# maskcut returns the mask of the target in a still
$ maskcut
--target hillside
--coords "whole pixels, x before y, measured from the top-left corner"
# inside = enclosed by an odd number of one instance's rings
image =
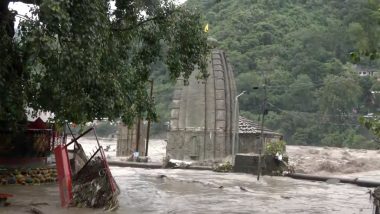
[[[379,68],[378,60],[370,60],[363,56],[357,67],[352,64],[351,52],[360,49],[365,50],[371,48],[377,38],[373,37],[380,29],[374,17],[377,13],[377,1],[347,0],[316,0],[312,1],[298,0],[208,0],[188,0],[186,5],[202,12],[205,22],[209,24],[209,36],[218,40],[220,48],[226,50],[235,69],[238,91],[248,92],[239,98],[241,114],[257,121],[262,110],[263,97],[264,91],[262,87],[265,83],[268,94],[267,114],[265,125],[286,135],[285,140],[290,144],[342,146],[357,148],[376,148],[367,131],[358,124],[358,117],[377,110],[380,97],[373,96],[370,91],[380,88],[374,77],[359,77],[358,68],[367,71]],[[170,100],[171,84],[164,82],[165,84],[157,83],[157,88],[165,92],[159,94],[158,111],[162,121],[166,121],[168,114],[167,104]],[[161,74],[157,79],[165,79]],[[252,88],[259,85],[259,89]]]

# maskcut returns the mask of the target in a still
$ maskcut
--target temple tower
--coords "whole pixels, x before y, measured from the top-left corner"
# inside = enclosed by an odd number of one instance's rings
[[[234,101],[236,94],[236,87],[234,77],[233,70],[227,59],[226,54],[220,50],[212,50],[208,63],[208,68],[209,77],[205,80],[199,80],[195,77],[199,71],[195,70],[190,77],[188,85],[184,85],[183,79],[178,79],[174,93],[171,106],[170,125],[168,134],[167,151],[168,156],[175,159],[205,161],[209,160],[218,161],[223,159],[232,153],[232,139],[234,130],[233,121],[236,119],[233,113],[234,109]]]

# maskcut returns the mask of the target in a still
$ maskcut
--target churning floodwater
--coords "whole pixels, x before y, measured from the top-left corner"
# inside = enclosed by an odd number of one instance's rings
[[[371,213],[372,207],[369,198],[368,189],[346,184],[329,184],[321,182],[314,182],[295,180],[283,177],[272,177],[264,176],[257,182],[256,176],[247,174],[216,173],[208,171],[180,170],[151,170],[131,168],[112,168],[113,173],[120,186],[122,193],[120,197],[120,213],[240,213]],[[167,176],[162,178],[161,174]]]
[[[255,175],[235,173],[218,173],[210,171],[206,171],[171,169],[146,169],[123,167],[111,167],[112,174],[117,182],[121,191],[119,198],[120,208],[113,213],[119,214],[158,213],[208,213],[316,213],[340,213],[345,214],[372,213],[372,204],[368,193],[369,189],[348,184],[332,184],[291,179],[286,177],[278,177],[262,176],[258,182]],[[66,209],[60,207],[58,185],[41,185],[39,186],[0,186],[0,192],[12,193],[16,196],[11,201],[13,206],[6,208],[0,208],[0,213],[26,213],[32,204],[37,204],[38,209],[46,213],[71,213],[75,214],[104,213],[100,210],[72,208]],[[358,177],[369,180],[380,180],[380,171],[369,171],[352,174],[346,174],[345,177]],[[108,153],[110,159],[114,158],[112,154],[113,146]]]
[[[321,182],[311,182],[282,177],[272,177],[264,176],[258,182],[255,175],[228,173],[217,173],[209,171],[182,170],[176,169],[148,169],[111,167],[112,172],[121,190],[119,198],[120,208],[113,213],[125,214],[140,213],[272,213],[340,213],[344,214],[371,213],[372,207],[369,197],[368,189],[346,184],[329,184]],[[71,213],[75,214],[102,213],[102,210],[84,209],[73,208],[65,209],[59,207],[59,194],[57,185],[42,185],[40,186],[2,186],[0,191],[15,194],[12,206],[18,208],[0,208],[0,213],[24,213],[30,204],[47,203],[43,205],[38,208],[45,213]],[[379,171],[370,173],[378,175]],[[373,178],[372,174],[366,178]]]

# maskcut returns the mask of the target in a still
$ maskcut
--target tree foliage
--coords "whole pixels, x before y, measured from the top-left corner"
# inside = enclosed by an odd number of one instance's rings
[[[1,9],[10,13],[1,13],[1,50],[2,57],[0,64],[2,93],[0,103],[0,120],[20,119],[26,106],[39,110],[53,112],[57,121],[67,120],[78,123],[104,118],[112,120],[120,117],[126,122],[132,122],[135,116],[156,119],[154,103],[147,93],[148,81],[155,69],[153,65],[159,61],[166,65],[171,79],[175,79],[181,76],[187,78],[197,65],[202,73],[206,76],[205,59],[208,49],[200,14],[183,6],[177,6],[170,0],[118,0],[114,1],[94,0],[49,0],[33,1],[38,4],[32,10],[33,17],[21,20],[17,36],[13,33],[3,34],[13,22],[12,16],[7,7],[9,0],[2,1],[6,7]],[[116,3],[113,8],[110,3]]]
[[[238,98],[242,114],[257,121],[262,110],[263,90],[254,90],[252,86],[262,86],[266,80],[266,85],[270,112],[266,118],[266,125],[284,134],[285,141],[291,144],[343,146],[376,148],[375,144],[370,143],[373,137],[358,122],[359,116],[378,111],[379,98],[371,93],[379,85],[375,77],[359,77],[359,72],[378,71],[379,61],[377,56],[379,44],[379,0],[364,1],[360,0],[333,1],[321,0],[314,1],[294,0],[270,1],[266,0],[222,1],[212,1],[188,0],[187,4],[203,12],[208,23],[210,35],[218,40],[221,48],[226,50],[235,68],[237,85],[238,90],[249,92]],[[357,53],[361,60],[355,60],[351,54]]]

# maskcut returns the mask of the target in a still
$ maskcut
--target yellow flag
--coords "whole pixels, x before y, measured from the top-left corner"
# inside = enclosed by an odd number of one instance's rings
[[[204,33],[205,31],[207,33],[209,29],[209,27],[207,23],[204,29]]]

